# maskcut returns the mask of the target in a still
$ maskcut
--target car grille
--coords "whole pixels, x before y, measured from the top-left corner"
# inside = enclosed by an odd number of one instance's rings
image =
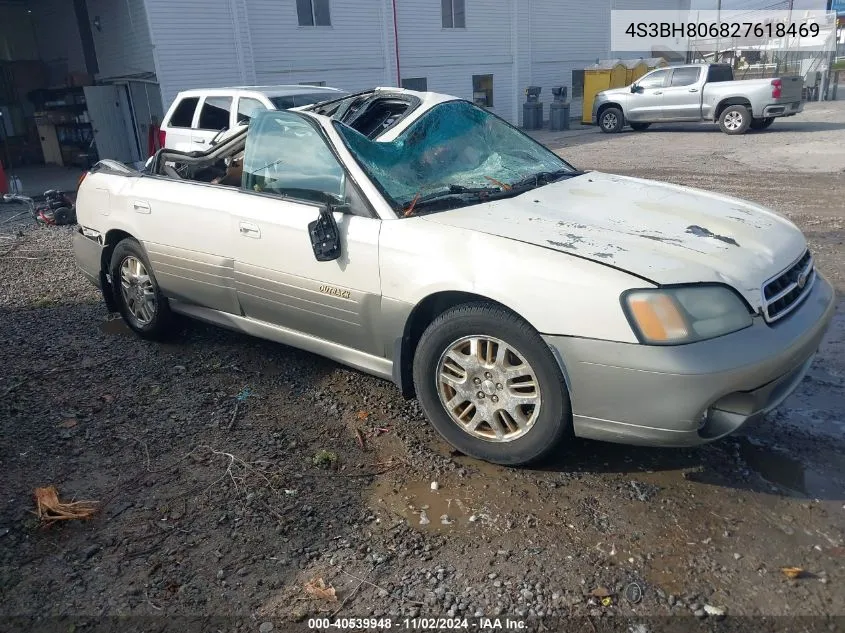
[[[814,261],[809,251],[806,251],[802,257],[785,271],[766,283],[763,287],[763,309],[766,320],[771,323],[785,317],[803,301],[811,290],[815,279]]]

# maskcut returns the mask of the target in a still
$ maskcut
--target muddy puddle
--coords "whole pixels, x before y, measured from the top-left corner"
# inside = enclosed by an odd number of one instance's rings
[[[486,524],[494,523],[496,518],[483,508],[477,507],[478,499],[473,499],[468,489],[448,486],[432,489],[431,482],[423,481],[394,486],[391,482],[380,482],[373,489],[373,500],[375,504],[391,511],[407,520],[409,525],[428,531],[450,530],[468,527],[471,523]]]
[[[837,499],[845,497],[842,484],[820,472],[806,467],[802,462],[779,450],[755,442],[746,437],[735,438],[740,446],[740,454],[750,469],[771,484],[795,496],[823,499]]]

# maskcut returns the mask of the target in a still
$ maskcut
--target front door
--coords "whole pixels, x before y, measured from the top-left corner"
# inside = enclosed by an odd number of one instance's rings
[[[663,105],[664,119],[674,121],[698,121],[701,117],[701,85],[699,81],[702,68],[693,66],[674,68],[668,86],[664,88]]]
[[[365,203],[315,123],[304,115],[283,111],[267,111],[256,116],[252,122],[245,154],[242,201],[232,207],[232,234],[235,240],[235,282],[240,306],[247,317],[280,326],[372,354],[383,356],[383,344],[376,331],[381,299],[378,253],[378,243],[381,221],[368,213]],[[338,260],[322,262],[315,260],[307,226],[318,218],[320,208],[329,200],[349,202],[349,212],[334,212],[341,235],[341,256]]]
[[[640,121],[653,122],[661,120],[663,116],[662,112],[664,87],[668,79],[670,70],[662,69],[649,73],[636,82],[638,92],[632,92],[628,101],[628,106],[627,120],[636,122]]]

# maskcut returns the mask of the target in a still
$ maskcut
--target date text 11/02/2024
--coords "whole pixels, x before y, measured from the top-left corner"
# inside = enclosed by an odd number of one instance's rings
[[[433,618],[417,617],[400,619],[380,618],[309,618],[308,623],[308,628],[317,631],[362,629],[367,630],[431,630],[435,631],[452,630],[500,631],[512,630],[516,631],[526,629],[525,621],[513,618],[483,617],[474,619],[462,618]]]
[[[771,22],[760,23],[750,22],[697,23],[693,22],[630,22],[625,30],[625,34],[633,38],[659,38],[676,37],[699,38],[714,37],[735,38],[766,37],[771,38],[794,37],[818,37],[821,31],[819,23],[795,24],[797,23]]]

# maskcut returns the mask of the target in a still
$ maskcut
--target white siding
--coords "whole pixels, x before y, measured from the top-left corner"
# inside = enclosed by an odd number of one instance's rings
[[[88,16],[92,23],[91,30],[97,56],[99,70],[98,78],[104,79],[149,73],[155,73],[150,32],[144,7],[144,0],[87,0]],[[99,17],[100,30],[93,26],[93,21]]]
[[[80,34],[73,2],[69,0],[36,0],[28,4],[32,11],[36,39],[40,56],[42,60],[52,67],[66,66],[66,72],[86,72],[86,68]]]
[[[545,103],[544,116],[548,119],[548,103],[553,100],[552,88],[556,86],[568,86],[571,103],[571,115],[575,116],[581,112],[581,99],[572,99],[572,71],[594,64],[597,60],[608,56],[610,43],[609,25],[610,19],[610,0],[595,0],[589,3],[578,2],[574,0],[531,0],[530,29],[533,35],[530,47],[531,68],[528,79],[531,84],[542,86],[541,101]]]
[[[191,88],[236,85],[250,82],[250,78],[244,67],[246,50],[237,35],[242,31],[233,29],[238,0],[145,0],[150,33],[153,41],[156,72],[165,108],[169,106],[178,91]],[[276,2],[277,7],[288,3]]]
[[[388,71],[384,41],[386,24],[392,24],[392,16],[385,12],[385,4],[380,0],[331,0],[330,5],[331,26],[298,26],[296,4],[293,0],[282,2],[275,0],[246,0],[256,77],[258,84],[280,84],[325,81],[326,85],[352,90],[363,89],[386,82]]]
[[[396,43],[394,36],[392,0],[330,0],[331,26],[299,27],[295,0],[145,0],[154,47],[155,63],[166,106],[179,90],[195,87],[316,82],[351,90],[397,84]],[[466,0],[466,29],[442,29],[440,3],[436,0],[396,0],[398,15],[398,42],[401,78],[426,77],[428,89],[472,99],[472,75],[492,74],[494,78],[494,112],[513,122],[520,122],[525,87],[539,84],[547,116],[552,86],[571,86],[572,72],[611,56],[609,28],[611,7],[632,8],[648,5],[675,9],[689,6],[689,0],[594,0],[588,4],[574,0]],[[580,100],[572,100],[572,116],[580,113]]]
[[[512,38],[513,4],[507,0],[466,0],[466,29],[442,28],[441,3],[430,0],[397,0],[399,17],[400,60],[402,77],[427,77],[428,90],[446,93],[472,100],[473,92],[472,75],[493,74],[493,112],[511,121],[514,113],[513,91],[514,87]]]

